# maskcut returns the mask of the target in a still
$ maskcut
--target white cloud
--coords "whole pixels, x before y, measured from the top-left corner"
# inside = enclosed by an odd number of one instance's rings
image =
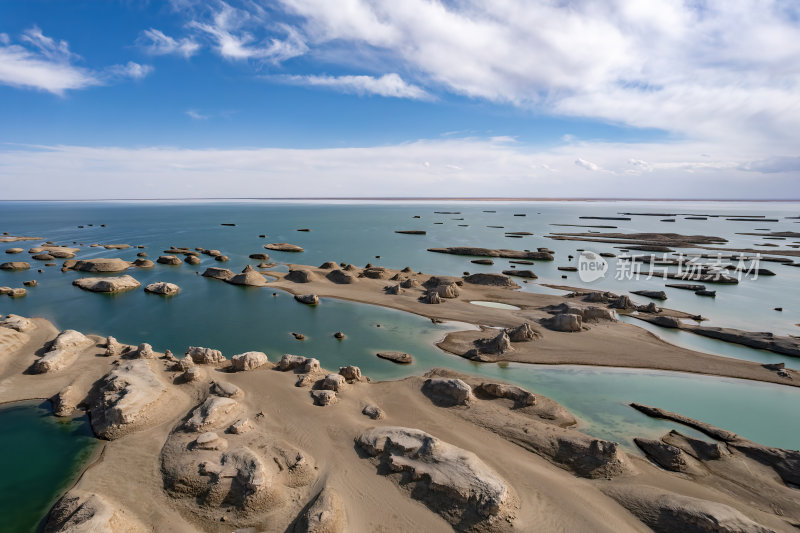
[[[188,110],[184,113],[193,119],[198,120],[205,120],[209,118],[208,116],[200,113],[195,110]]]
[[[66,91],[107,84],[124,78],[141,79],[153,71],[151,66],[130,62],[124,65],[114,65],[101,70],[94,70],[74,64],[82,58],[70,51],[68,43],[62,40],[57,41],[45,35],[38,27],[34,26],[23,33],[21,39],[28,47],[18,44],[12,44],[8,35],[0,39],[0,83],[14,87],[41,90],[61,95]]]
[[[475,138],[452,138],[373,147],[316,149],[259,149],[197,150],[162,147],[134,149],[106,147],[51,146],[0,149],[0,190],[9,191],[7,199],[40,198],[45,189],[49,198],[74,199],[106,197],[126,198],[209,197],[399,196],[507,196],[510,189],[517,196],[543,197],[742,198],[773,198],[800,197],[800,183],[796,175],[797,160],[789,159],[760,164],[752,163],[768,159],[762,149],[715,148],[715,158],[703,157],[711,145],[705,142],[661,143],[581,143],[537,150],[522,145]],[[647,161],[653,171],[631,178],[631,159]],[[597,170],[593,172],[575,172],[577,161]]]
[[[364,75],[332,76],[319,76],[315,75],[299,76],[285,76],[278,78],[289,82],[303,85],[327,87],[343,92],[364,95],[377,95],[387,97],[403,98],[423,100],[432,98],[428,93],[419,87],[405,82],[396,72],[378,77]]]
[[[129,62],[124,65],[116,65],[108,68],[107,70],[110,75],[114,77],[127,78],[138,80],[142,79],[147,76],[153,71],[153,67],[149,65],[144,65],[133,62]]]
[[[454,3],[423,0],[351,0],[343,5],[325,0],[280,0],[287,10],[302,19],[301,29],[313,52],[347,65],[355,56],[368,63],[361,67],[416,72],[424,88],[436,86],[458,94],[537,109],[554,114],[596,118],[640,127],[657,128],[695,138],[718,138],[720,142],[766,136],[788,148],[800,126],[800,25],[796,8],[782,0],[707,0],[701,3],[658,0],[639,2],[627,0],[551,2],[523,2],[504,0],[488,3],[475,0]],[[365,48],[383,53],[364,53]]]
[[[154,28],[143,31],[138,40],[139,45],[143,47],[148,53],[155,55],[181,55],[188,58],[199,51],[200,45],[192,39],[188,38],[175,39]]]
[[[600,166],[594,163],[581,158],[577,158],[574,162],[575,165],[590,171],[594,172],[598,172],[604,170]]]
[[[256,59],[270,61],[277,64],[305,53],[309,50],[299,32],[293,27],[283,24],[277,25],[277,29],[285,35],[283,39],[272,37],[257,39],[250,30],[255,29],[262,30],[267,21],[263,11],[254,4],[250,4],[251,10],[238,9],[224,2],[220,2],[220,8],[206,21],[191,20],[189,27],[200,31],[213,41],[216,51],[226,59],[239,60]]]

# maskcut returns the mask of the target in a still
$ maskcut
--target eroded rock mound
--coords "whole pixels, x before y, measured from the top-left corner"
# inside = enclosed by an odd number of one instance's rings
[[[293,269],[295,270],[290,270],[284,279],[297,283],[308,283],[313,281],[316,279],[316,275],[312,271],[305,269]]]
[[[356,282],[357,278],[351,274],[339,269],[335,269],[326,274],[326,278],[335,283],[340,284],[351,284]]]
[[[123,509],[110,503],[106,498],[93,493],[73,489],[60,499],[50,511],[44,529],[45,533],[143,533],[150,530],[142,525],[138,520]]]
[[[387,426],[367,430],[356,439],[357,445],[368,455],[376,458],[379,465],[387,471],[400,474],[398,483],[414,497],[420,499],[430,508],[439,514],[458,530],[481,529],[504,531],[510,529],[511,514],[516,504],[510,486],[492,469],[473,453],[454,446],[418,429]]]
[[[535,396],[530,392],[520,387],[501,383],[482,383],[478,389],[479,392],[495,398],[503,398],[513,400],[516,407],[525,407],[535,405]]]
[[[297,370],[307,373],[317,371],[320,369],[319,361],[314,358],[307,358],[307,357],[290,354],[284,354],[278,364],[278,369],[282,371]]]
[[[309,294],[305,295],[294,295],[294,299],[299,302],[308,305],[318,305],[320,300],[316,294]]]
[[[314,502],[302,516],[294,530],[295,533],[341,533],[345,531],[346,527],[346,520],[342,501],[337,492],[326,486],[316,498]]]
[[[156,407],[167,396],[167,388],[157,375],[150,367],[146,359],[125,360],[101,379],[98,388],[92,393],[90,403],[91,424],[96,435],[109,440],[116,439],[157,421]]]
[[[0,264],[0,270],[7,270],[11,271],[18,270],[25,270],[30,269],[30,264],[26,262],[7,262]]]
[[[216,267],[208,267],[201,276],[227,281],[234,277],[234,273],[228,269]]]
[[[232,399],[210,395],[203,403],[195,408],[185,424],[174,429],[164,445],[161,454],[161,470],[165,488],[184,515],[205,525],[197,530],[219,531],[220,515],[225,518],[225,530],[231,531],[267,521],[271,524],[269,530],[287,531],[288,521],[299,513],[304,502],[308,501],[310,496],[306,488],[313,483],[317,475],[313,460],[304,452],[264,431],[261,425],[241,415],[245,408]]]
[[[697,533],[772,533],[772,530],[761,525],[748,518],[739,511],[725,504],[682,495],[642,484],[623,487],[617,486],[603,488],[604,492],[619,503],[657,533],[671,533],[679,531]]]
[[[286,243],[271,243],[264,245],[265,249],[278,251],[299,253],[304,251],[304,249],[297,245]]]
[[[191,358],[192,361],[197,364],[207,364],[216,365],[225,362],[225,358],[219,350],[202,347],[189,347],[186,352],[185,355]]]
[[[376,353],[377,357],[391,361],[398,364],[409,364],[413,362],[413,356],[407,353],[396,351],[384,351]]]
[[[145,292],[169,296],[177,294],[180,290],[179,286],[175,284],[166,282],[157,282],[149,284],[144,288]]]
[[[128,269],[132,264],[119,258],[94,258],[96,259],[74,260],[69,260],[64,262],[64,267],[77,271],[88,272],[121,272]]]
[[[252,351],[235,355],[231,358],[232,368],[235,371],[249,371],[264,365],[268,363],[268,359],[266,354],[262,352]]]
[[[510,288],[518,288],[519,286],[508,276],[502,274],[490,273],[476,273],[464,277],[464,281],[471,284],[495,286]]]
[[[510,328],[505,330],[506,333],[511,342],[528,342],[540,337],[540,334],[532,328],[530,324],[526,322],[515,328]]]
[[[24,317],[13,314],[9,314],[0,321],[0,326],[10,328],[20,332],[26,332],[36,327],[32,321]]]
[[[267,279],[250,265],[248,265],[241,273],[230,277],[225,280],[234,285],[255,286],[265,286],[267,283]]]
[[[467,383],[460,379],[456,378],[429,378],[424,383],[422,387],[423,393],[440,405],[468,405],[474,398],[471,387]]]
[[[65,330],[58,335],[51,343],[47,352],[31,366],[32,373],[43,373],[59,371],[73,363],[81,351],[93,344],[93,341],[79,332],[74,330]]]
[[[582,316],[577,314],[567,313],[560,313],[549,318],[541,320],[542,325],[554,331],[569,332],[577,332],[582,330]]]
[[[192,416],[188,419],[184,425],[188,431],[201,432],[215,427],[224,425],[226,421],[230,423],[235,416],[239,404],[235,399],[218,396],[209,396],[205,401],[192,412]]]
[[[140,284],[136,279],[129,275],[115,277],[98,277],[80,278],[73,281],[73,285],[85,290],[93,292],[114,293],[122,292],[138,288]]]

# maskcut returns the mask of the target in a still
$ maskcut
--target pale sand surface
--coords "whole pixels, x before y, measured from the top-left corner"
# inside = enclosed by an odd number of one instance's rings
[[[552,316],[542,308],[563,303],[586,307],[603,305],[582,302],[578,299],[465,283],[459,289],[459,298],[445,300],[440,304],[426,304],[417,300],[425,291],[421,288],[406,289],[399,295],[386,294],[384,287],[399,283],[388,279],[359,278],[353,284],[336,284],[324,277],[330,270],[303,265],[291,265],[296,269],[310,270],[314,275],[309,283],[296,283],[285,279],[286,273],[270,271],[270,275],[280,278],[267,286],[284,289],[294,294],[316,294],[321,297],[329,297],[389,307],[439,320],[451,320],[486,326],[506,328],[529,322],[540,332],[542,338],[526,343],[514,343],[512,350],[498,356],[492,360],[547,364],[570,364],[653,369],[696,373],[762,381],[800,387],[800,373],[790,370],[793,379],[786,379],[754,362],[697,352],[667,343],[645,329],[621,322],[587,323],[588,329],[580,332],[564,332],[552,331],[538,325],[538,320]],[[438,346],[458,355],[463,355],[467,343],[481,336],[480,332],[468,331],[451,335]],[[520,310],[497,309],[471,304],[470,300],[493,301],[518,306]],[[689,317],[691,313],[664,309],[663,314],[668,316]],[[431,275],[399,273],[403,276],[412,276],[424,283]],[[386,269],[389,278],[400,272]]]
[[[201,366],[202,378],[192,383],[179,383],[173,361],[160,357],[146,362],[169,391],[152,406],[143,427],[107,443],[99,459],[89,467],[73,489],[101,496],[116,512],[109,531],[231,531],[238,527],[251,526],[253,531],[285,531],[323,486],[334,490],[341,497],[347,527],[334,531],[449,531],[453,526],[402,488],[390,477],[380,475],[371,461],[361,457],[353,441],[369,427],[394,426],[414,427],[476,455],[509,485],[516,499],[509,515],[515,531],[568,531],[629,532],[650,530],[638,518],[606,493],[644,486],[729,505],[743,516],[776,531],[794,531],[790,524],[800,522],[800,504],[795,491],[782,483],[773,470],[732,451],[724,459],[700,463],[691,475],[668,472],[635,455],[617,451],[627,466],[622,470],[592,479],[576,475],[569,466],[544,452],[529,451],[537,439],[561,435],[573,442],[593,441],[575,430],[559,427],[570,422],[570,416],[551,400],[539,396],[534,407],[514,410],[511,400],[475,398],[466,406],[444,407],[432,402],[421,390],[425,378],[415,377],[389,382],[356,382],[339,391],[337,403],[324,407],[314,406],[307,387],[295,387],[296,373],[276,371],[270,363],[249,372],[229,373],[229,362]],[[249,418],[257,435],[280,440],[303,453],[314,466],[311,482],[286,490],[287,500],[278,508],[265,514],[254,511],[232,515],[221,508],[196,507],[191,498],[178,498],[166,491],[162,466],[165,444],[194,408],[208,397],[211,381],[229,382],[241,388],[236,415]],[[27,332],[27,342],[10,344],[0,354],[0,402],[50,397],[72,384],[78,404],[89,400],[91,388],[107,372],[128,359],[103,356],[102,338],[92,337],[96,344],[82,351],[73,363],[59,372],[37,375],[24,373],[58,332],[48,321],[35,319],[36,328]],[[639,328],[620,328],[619,337],[611,336],[612,327],[596,327],[574,335],[577,339],[594,331],[609,342]],[[469,310],[450,302],[436,307],[461,320],[473,318]],[[385,413],[384,419],[372,420],[360,413],[366,404],[377,404]],[[234,446],[242,436],[225,434],[226,423],[212,429]],[[498,313],[491,319],[509,326],[520,318]],[[475,526],[476,531],[506,531],[506,522],[488,527]],[[269,463],[270,450],[252,447]],[[473,388],[480,384],[480,379],[463,377]],[[526,295],[514,293],[520,306]],[[316,380],[326,375],[324,370],[313,375]],[[492,295],[478,290],[485,301]]]

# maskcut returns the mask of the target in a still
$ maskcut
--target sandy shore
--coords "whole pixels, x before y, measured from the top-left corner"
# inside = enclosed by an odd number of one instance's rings
[[[206,349],[191,352],[195,363],[150,351],[149,346],[125,347],[96,336],[61,335],[48,321],[34,318],[22,333],[0,325],[0,402],[58,396],[54,403],[58,412],[89,410],[94,429],[110,436],[103,453],[52,511],[46,530],[161,531],[312,531],[587,531],[630,532],[683,530],[699,521],[703,532],[720,523],[731,531],[791,531],[800,518],[800,501],[779,476],[787,476],[780,449],[775,464],[759,463],[740,450],[743,440],[730,439],[717,444],[721,455],[715,458],[693,451],[690,440],[660,445],[674,460],[670,471],[645,458],[573,430],[574,419],[565,409],[542,395],[442,370],[393,382],[371,382],[349,369],[333,378],[315,362],[301,357],[278,365],[251,354],[253,370],[232,372],[231,362]],[[54,339],[65,365],[43,373],[31,373],[52,350]],[[659,524],[652,521],[667,500],[673,512]],[[404,444],[377,455],[369,441],[383,450],[384,440]],[[327,406],[314,405],[321,392],[334,400]],[[362,414],[366,406],[374,406],[377,419]],[[413,451],[419,431],[424,435],[422,448]]]
[[[458,288],[458,298],[444,298],[440,304],[424,304],[419,297],[427,292],[423,285],[430,280],[431,275],[386,269],[381,279],[358,276],[353,284],[334,283],[327,278],[331,270],[305,265],[291,265],[292,270],[309,272],[302,283],[288,280],[286,273],[270,271],[270,275],[279,278],[267,285],[298,295],[312,293],[316,295],[383,306],[409,312],[436,320],[449,320],[496,328],[513,328],[525,323],[530,323],[539,336],[531,342],[513,343],[511,349],[501,354],[494,354],[482,360],[546,364],[573,364],[677,371],[754,380],[800,387],[800,373],[787,369],[788,379],[758,363],[697,352],[670,344],[643,328],[616,321],[588,321],[581,330],[572,332],[554,331],[540,325],[540,321],[553,315],[545,309],[565,304],[581,307],[606,307],[597,303],[586,303],[577,298],[517,291],[502,287],[463,283]],[[478,338],[486,338],[498,332],[476,332],[471,330],[450,335],[438,346],[457,355],[464,355]],[[401,290],[399,294],[390,294],[384,288],[400,283],[395,278],[413,277],[420,282],[420,286]],[[470,301],[491,301],[517,306],[519,310],[499,309],[471,304]],[[663,316],[690,317],[690,313],[664,309]],[[461,278],[442,278],[457,281]]]

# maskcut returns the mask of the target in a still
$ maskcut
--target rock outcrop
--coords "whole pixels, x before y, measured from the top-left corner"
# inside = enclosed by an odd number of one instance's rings
[[[761,525],[748,518],[739,511],[727,505],[715,502],[678,494],[646,485],[631,485],[627,486],[613,486],[602,489],[605,493],[626,508],[656,533],[671,533],[679,531],[698,533],[772,533],[772,530]]]
[[[350,366],[339,367],[339,374],[349,383],[360,382],[363,378],[361,370],[359,367],[350,365]]]
[[[202,276],[222,280],[227,281],[234,277],[234,273],[228,269],[217,267],[209,267],[203,272]]]
[[[186,356],[191,358],[192,361],[197,364],[202,364],[219,365],[227,360],[219,350],[202,347],[189,347],[185,353]]]
[[[192,416],[185,422],[184,426],[188,431],[199,432],[203,432],[215,427],[224,425],[228,420],[233,418],[239,405],[237,401],[231,398],[216,396],[209,396],[205,401],[192,412]]]
[[[163,255],[158,257],[156,263],[176,266],[182,264],[182,260],[176,256],[172,255]]]
[[[540,334],[530,326],[530,324],[526,322],[517,327],[504,330],[511,342],[528,342],[540,337]]]
[[[249,371],[264,365],[268,363],[268,359],[266,354],[262,352],[252,351],[251,351],[235,355],[231,358],[232,368],[235,371]]]
[[[577,332],[582,330],[582,316],[577,314],[567,313],[559,313],[550,318],[542,319],[541,322],[547,328],[555,331],[568,332]]]
[[[413,358],[410,354],[402,352],[396,351],[384,351],[376,353],[377,357],[391,361],[398,364],[409,364],[413,362]]]
[[[278,363],[278,369],[282,371],[295,370],[299,370],[305,373],[314,372],[320,369],[319,361],[314,358],[309,358],[302,356],[288,354],[284,354]]]
[[[255,270],[251,265],[247,265],[241,273],[226,279],[229,283],[236,285],[253,286],[259,287],[267,285],[267,280],[264,275]]]
[[[551,252],[543,251],[535,251],[537,252],[502,249],[492,249],[473,247],[449,247],[447,248],[429,248],[427,251],[432,252],[459,255],[463,255],[483,257],[495,257],[513,259],[524,259],[552,261],[554,258]]]
[[[316,279],[316,275],[310,270],[304,269],[294,269],[289,271],[286,275],[284,279],[297,283],[308,283],[313,281]]]
[[[456,378],[429,378],[424,383],[422,387],[423,393],[438,404],[450,406],[457,405],[468,405],[474,398],[471,387],[467,383],[460,379]]]
[[[177,294],[180,290],[179,286],[175,284],[166,282],[158,282],[149,284],[144,288],[145,292],[162,295],[169,296]]]
[[[0,326],[10,328],[22,333],[33,329],[36,327],[32,321],[24,317],[13,314],[9,314],[0,321]]]
[[[346,520],[343,503],[337,492],[326,486],[316,498],[311,506],[303,513],[294,530],[294,533],[343,533],[346,529]]]
[[[660,300],[666,300],[667,296],[664,291],[644,290],[639,290],[637,291],[631,291],[631,293],[653,299]]]
[[[318,305],[320,300],[316,294],[309,294],[305,295],[294,295],[294,299],[299,302],[308,305]]]
[[[138,520],[125,510],[112,504],[105,498],[94,493],[87,492],[76,489],[72,489],[55,504],[48,515],[44,529],[44,533],[144,533],[150,530],[142,525]]]
[[[126,271],[132,264],[119,258],[94,258],[96,259],[74,260],[69,260],[64,262],[64,267],[73,270],[85,272],[93,272],[97,273],[104,272],[110,273]]]
[[[111,293],[115,293],[127,291],[138,288],[141,284],[136,279],[129,275],[115,277],[97,277],[81,278],[74,280],[72,284],[82,289],[94,292]]]
[[[26,262],[5,262],[0,265],[0,270],[16,271],[19,270],[26,270],[30,269],[30,264]]]
[[[478,392],[494,398],[502,398],[512,400],[516,407],[527,407],[535,404],[535,396],[530,392],[520,387],[501,383],[482,383],[476,390]]]
[[[311,394],[314,404],[320,406],[325,406],[333,404],[337,401],[337,395],[335,391],[331,390],[312,390]]]
[[[286,243],[271,243],[263,245],[265,249],[278,251],[299,253],[304,251],[304,249],[297,245]]]
[[[510,485],[473,453],[452,445],[418,429],[386,426],[367,430],[355,439],[357,444],[367,455],[374,457],[385,472],[406,473],[403,483],[397,482],[414,497],[420,499],[430,508],[459,530],[470,529],[473,525],[482,524],[493,531],[504,531],[510,529],[511,515],[516,503]]]
[[[531,279],[538,279],[538,276],[531,270],[506,269],[501,272],[505,275],[513,276]]]
[[[488,273],[475,273],[464,277],[464,282],[479,285],[495,286],[509,288],[518,288],[519,286],[508,276],[502,274]]]
[[[340,269],[335,269],[326,274],[326,278],[331,281],[338,284],[351,284],[356,282],[357,278],[351,274]]]
[[[32,365],[31,372],[36,373],[44,373],[60,371],[73,363],[80,353],[82,351],[92,345],[93,341],[79,332],[74,330],[65,330],[58,335],[50,344],[48,351]]]
[[[94,433],[104,439],[113,440],[156,422],[156,407],[167,395],[167,388],[150,366],[146,359],[125,360],[101,379],[96,391],[92,392],[89,412]]]

